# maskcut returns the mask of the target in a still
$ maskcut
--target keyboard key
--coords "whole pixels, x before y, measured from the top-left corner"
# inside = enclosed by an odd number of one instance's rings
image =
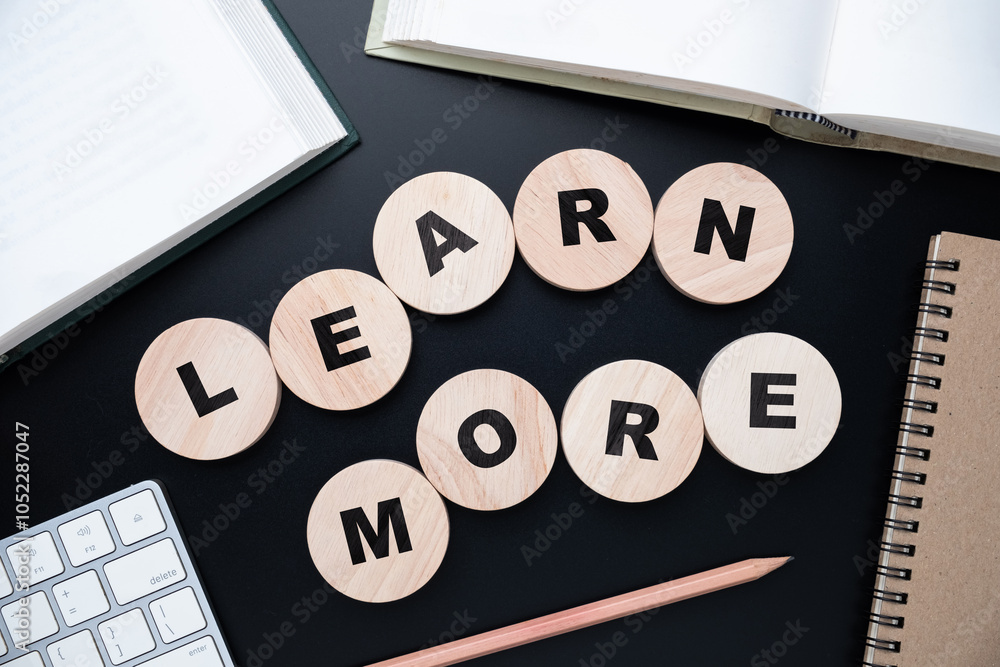
[[[46,531],[9,546],[5,549],[12,564],[14,572],[21,574],[21,567],[27,567],[28,581],[29,587],[58,575],[64,571],[64,566],[57,550],[51,533]]]
[[[0,564],[0,599],[1,599],[9,595],[14,591],[10,580],[1,562]]]
[[[58,632],[59,627],[49,602],[44,592],[37,592],[3,606],[0,610],[15,645],[26,645],[45,638]],[[27,600],[27,604],[22,604],[22,600]]]
[[[164,642],[168,643],[178,640],[204,628],[206,624],[201,608],[192,588],[187,587],[151,602],[149,606],[151,615]]]
[[[207,636],[180,647],[141,664],[136,667],[225,667],[215,643],[211,636]]]
[[[187,576],[172,539],[167,538],[122,557],[104,564],[104,570],[115,598],[121,606],[183,580]]]
[[[115,545],[105,520],[100,511],[95,511],[58,526],[58,531],[70,561],[75,566],[82,565],[114,551]]]
[[[50,644],[46,649],[53,667],[104,667],[105,664],[101,657],[92,634],[89,629],[80,632]]]
[[[150,490],[146,490],[111,504],[109,508],[112,518],[123,544],[127,546],[165,530],[166,526],[153,494]]]
[[[40,654],[37,650],[17,658],[7,663],[5,663],[7,667],[45,667]]]
[[[2,634],[0,634],[0,656],[4,655],[8,652],[8,648],[3,638]]]
[[[134,609],[99,624],[98,629],[108,653],[109,657],[114,665],[118,665],[150,651],[155,648],[155,642],[141,609]]]
[[[77,576],[56,584],[52,587],[52,593],[68,626],[74,626],[109,611],[110,606],[105,593],[95,570],[90,570]]]

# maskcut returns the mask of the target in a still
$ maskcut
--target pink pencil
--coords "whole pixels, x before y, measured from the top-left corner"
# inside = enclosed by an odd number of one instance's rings
[[[526,621],[374,664],[368,667],[443,667],[615,619],[623,617],[758,579],[790,561],[792,557],[751,559],[652,586],[639,590]]]

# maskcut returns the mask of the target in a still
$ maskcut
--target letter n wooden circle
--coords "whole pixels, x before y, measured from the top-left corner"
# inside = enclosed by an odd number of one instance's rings
[[[248,329],[237,324],[219,319],[199,318],[178,323],[160,334],[147,349],[140,361],[135,380],[136,403],[143,424],[157,442],[179,455],[198,460],[220,459],[242,451],[261,438],[273,422],[280,403],[281,386],[264,342]]]
[[[723,348],[708,364],[699,384],[698,395],[704,418],[707,438],[716,450],[729,461],[745,469],[766,474],[786,473],[804,466],[822,453],[837,431],[841,414],[841,391],[835,372],[824,356],[811,345],[793,336],[774,332],[765,332],[740,338]]]
[[[373,232],[373,249],[379,272],[390,288],[402,301],[424,312],[443,315],[465,312],[483,303],[498,290],[508,275],[515,253],[514,231],[509,213],[500,199],[485,185],[469,176],[448,172],[437,172],[417,177],[399,187],[385,202],[376,220]]]
[[[554,416],[542,395],[530,384],[516,375],[495,369],[481,369],[464,373],[449,380],[434,392],[422,411],[417,428],[417,451],[422,468],[430,481],[444,496],[462,506],[483,511],[503,509],[521,502],[538,489],[551,471],[558,447],[558,432]]]
[[[662,273],[674,287],[691,298],[711,304],[727,304],[747,299],[761,292],[774,282],[785,267],[791,252],[794,233],[792,217],[786,201],[777,186],[756,170],[735,163],[714,163],[699,167],[685,174],[666,191],[656,208],[652,250]]]
[[[312,505],[307,522],[307,542],[311,557],[319,572],[330,585],[351,598],[367,602],[389,602],[408,596],[423,586],[437,570],[444,556],[449,538],[449,524],[443,500],[434,488],[418,471],[407,465],[391,460],[366,460],[340,471],[323,486]]]
[[[313,405],[330,410],[351,410],[371,404],[386,394],[397,384],[409,360],[412,338],[408,317],[396,296],[380,281],[364,273],[344,268],[317,273],[300,281],[279,302],[272,320],[269,339],[274,365],[280,377],[293,393]]]
[[[651,200],[644,183],[627,163],[607,153],[590,149],[576,149],[557,154],[538,165],[526,178],[520,189],[514,206],[513,221],[517,246],[529,267],[544,280],[560,288],[577,291],[592,291],[614,284],[637,266],[649,247],[653,229],[653,212]]]
[[[701,413],[694,393],[675,373],[659,365],[642,360],[622,360],[600,367],[584,377],[571,393],[562,414],[561,433],[563,450],[572,469],[588,487],[607,498],[627,502],[642,502],[659,498],[677,487],[692,471],[700,455],[704,434]]]

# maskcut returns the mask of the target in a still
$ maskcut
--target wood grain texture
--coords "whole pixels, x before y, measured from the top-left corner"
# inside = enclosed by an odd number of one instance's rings
[[[412,654],[372,664],[368,667],[444,667],[511,648],[656,608],[758,579],[790,561],[790,557],[750,559],[697,574],[669,581],[643,589],[512,625],[429,648]]]
[[[635,268],[649,247],[653,226],[652,203],[644,183],[628,164],[610,154],[590,149],[574,149],[550,157],[535,168],[522,184],[514,206],[513,221],[518,249],[530,268],[547,282],[567,290],[582,291],[596,290],[613,284]],[[601,217],[614,236],[614,241],[597,242],[585,225],[580,224],[580,244],[564,246],[558,196],[559,192],[592,188],[602,190],[608,198],[608,210]]]
[[[281,387],[265,343],[248,329],[237,324],[219,319],[199,318],[178,323],[159,335],[145,352],[139,364],[135,381],[135,399],[142,422],[156,441],[168,449],[184,457],[199,460],[219,459],[238,453],[258,441],[272,424],[280,403]],[[191,363],[206,394],[211,397],[233,389],[237,398],[200,417],[177,369]]]
[[[417,451],[421,465],[430,482],[449,500],[468,508],[487,511],[510,507],[526,499],[540,487],[552,469],[558,447],[558,432],[554,416],[543,396],[530,384],[516,375],[495,369],[481,369],[464,373],[449,380],[432,394],[421,414],[417,428]],[[515,436],[513,451],[499,463],[476,464],[463,453],[459,440],[464,423],[482,410],[495,410],[506,418]],[[495,427],[483,423],[473,431],[476,446],[484,453],[494,455],[505,451],[501,434],[507,426]]]
[[[385,201],[376,221],[373,234],[374,255],[379,272],[389,287],[402,301],[424,312],[443,315],[465,312],[485,302],[500,288],[509,273],[515,253],[514,231],[510,215],[501,200],[485,185],[469,176],[448,172],[438,172],[419,176],[402,185]],[[474,241],[476,245],[464,251],[455,247],[442,258],[442,264],[435,273],[431,274],[418,229],[418,219],[432,212]],[[437,246],[446,243],[446,238],[436,237]]]
[[[274,365],[280,377],[293,393],[313,405],[330,410],[351,410],[371,404],[389,392],[398,382],[408,363],[412,340],[410,324],[402,304],[382,282],[362,272],[344,269],[334,269],[309,276],[293,286],[277,305],[271,324],[269,338]],[[330,330],[356,336],[337,343],[336,348],[340,355],[367,348],[368,357],[329,371],[311,320],[351,308],[354,314],[341,322],[331,325]]]
[[[692,471],[700,455],[704,433],[701,412],[693,392],[675,373],[659,365],[641,360],[623,360],[606,365],[591,372],[574,388],[564,408],[561,423],[561,435],[563,450],[573,470],[587,486],[605,497],[626,502],[642,502],[661,497],[678,486]],[[640,457],[637,445],[630,436],[625,436],[621,456],[607,453],[613,401],[640,403],[656,408],[657,424],[646,436],[655,452],[656,460]],[[636,415],[629,415],[627,423],[637,422]]]
[[[654,255],[662,273],[675,288],[693,299],[712,304],[735,303],[758,294],[772,284],[784,269],[792,249],[794,230],[791,212],[780,190],[762,174],[748,167],[732,163],[714,163],[699,167],[685,174],[666,191],[656,208],[653,247]],[[750,238],[745,261],[730,258],[718,232],[714,230],[709,255],[694,251],[705,199],[721,202],[731,230],[736,230],[740,207],[754,208]]]
[[[698,390],[708,440],[722,456],[740,467],[760,473],[775,474],[796,470],[818,457],[827,447],[839,427],[842,399],[839,383],[833,368],[820,352],[801,339],[783,333],[767,332],[743,337],[726,346],[711,360],[703,374]],[[766,414],[773,417],[795,417],[795,428],[751,426],[751,377],[753,373],[795,375],[795,385],[770,384],[763,390],[769,394],[793,396],[791,405],[773,403],[766,406]]]
[[[423,586],[437,570],[445,554],[449,537],[449,524],[444,502],[424,476],[410,466],[392,460],[376,459],[357,463],[339,472],[323,486],[312,505],[307,522],[307,544],[313,561],[320,573],[329,584],[349,597],[366,602],[389,602],[408,596]],[[379,528],[378,507],[380,502],[399,498],[410,549],[401,553],[399,549],[400,532],[388,521],[385,526],[388,551],[383,557],[376,557],[365,537],[360,538],[365,561],[354,565],[349,549],[342,513],[360,507],[374,531]]]

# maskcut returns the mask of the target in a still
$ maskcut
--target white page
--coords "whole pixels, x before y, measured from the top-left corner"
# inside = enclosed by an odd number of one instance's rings
[[[165,239],[180,240],[188,227],[215,208],[240,199],[243,194],[306,152],[209,6],[195,0],[176,0],[166,3],[137,0],[77,0],[72,3],[4,0],[0,14],[0,219],[1,338],[49,305],[67,299],[98,280],[102,289],[123,276],[118,269]]]
[[[545,0],[440,0],[439,21],[431,33],[425,23],[422,34],[434,42],[464,51],[496,54],[498,60],[523,64],[546,63],[554,70],[580,72],[583,67],[620,80],[672,87],[671,82],[690,81],[685,90],[707,94],[719,93],[713,86],[749,91],[794,108],[809,109],[818,98],[836,15],[837,0],[702,0]]]
[[[975,0],[842,0],[820,112],[838,122],[859,129],[889,130],[889,123],[866,122],[853,116],[916,121],[918,132],[929,134],[924,140],[962,147],[962,136],[972,139],[1000,135],[1000,52],[995,31],[1000,27],[1000,3]],[[957,134],[939,129],[958,128]]]

